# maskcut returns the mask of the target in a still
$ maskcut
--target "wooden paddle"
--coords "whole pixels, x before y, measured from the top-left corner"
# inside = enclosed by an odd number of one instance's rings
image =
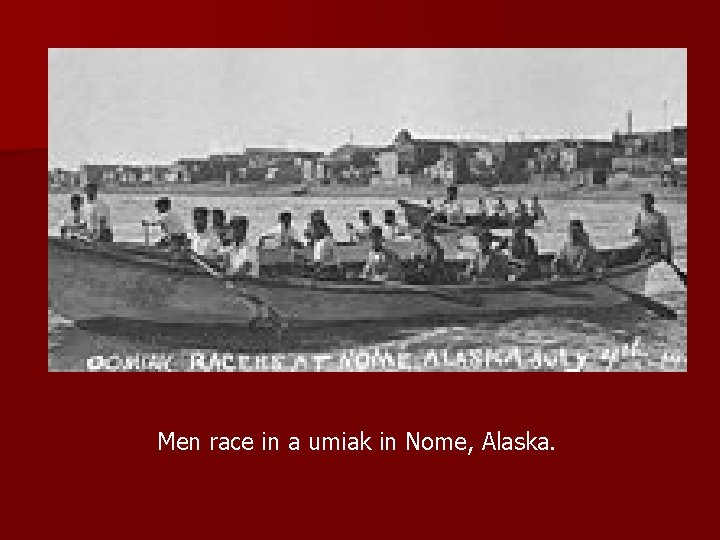
[[[663,259],[675,272],[678,277],[683,283],[687,288],[687,274],[680,269],[675,262],[668,257],[664,257]]]
[[[655,313],[659,316],[666,319],[673,320],[677,320],[677,315],[675,311],[668,307],[642,294],[622,288],[602,279],[601,283],[616,292],[625,296],[637,304]]]

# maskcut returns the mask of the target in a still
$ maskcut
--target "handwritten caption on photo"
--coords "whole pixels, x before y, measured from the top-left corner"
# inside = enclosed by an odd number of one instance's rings
[[[686,353],[681,351],[649,351],[644,348],[639,337],[632,342],[624,344],[585,350],[573,350],[565,348],[550,349],[539,347],[509,347],[450,349],[427,349],[412,351],[393,351],[380,348],[344,350],[325,354],[244,354],[197,350],[181,351],[177,353],[136,353],[128,355],[93,356],[86,360],[86,370],[91,371],[138,371],[249,372],[348,371],[429,371],[436,370],[481,371],[523,370],[530,371],[570,371],[632,369],[655,369],[671,371],[684,371],[687,366]]]

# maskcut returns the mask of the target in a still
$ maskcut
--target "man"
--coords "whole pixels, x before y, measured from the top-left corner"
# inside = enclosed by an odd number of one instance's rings
[[[478,239],[480,248],[474,261],[472,270],[476,278],[481,279],[494,279],[503,281],[507,279],[510,273],[508,258],[503,252],[493,247],[494,236],[488,232],[483,232]]]
[[[97,183],[87,183],[85,190],[87,203],[85,212],[88,220],[88,224],[90,235],[93,240],[105,242],[112,242],[113,236],[110,220],[110,211],[108,205],[104,202],[97,199],[98,187]]]
[[[532,201],[530,209],[530,214],[536,221],[543,220],[547,221],[547,217],[545,212],[539,201],[539,197],[536,195],[532,197]]]
[[[590,242],[589,236],[585,231],[582,221],[578,220],[571,220],[568,229],[569,236],[568,240],[554,258],[551,265],[551,269],[554,274],[563,274],[567,275],[580,274],[586,274],[591,272],[600,270],[602,266],[601,258]]]
[[[639,238],[641,247],[645,253],[654,255],[659,254],[668,259],[672,259],[672,240],[667,218],[654,207],[654,196],[650,193],[645,193],[641,195],[642,201],[642,207],[636,218],[632,234]]]
[[[373,281],[393,281],[399,279],[401,271],[399,258],[396,253],[386,248],[384,241],[382,229],[375,225],[371,230],[370,236],[371,240],[371,248],[365,265],[361,274],[361,278]]]
[[[497,217],[506,218],[508,215],[508,209],[504,202],[502,197],[500,196],[495,204],[493,208],[493,215]]]
[[[369,240],[372,227],[372,216],[369,210],[364,209],[359,212],[359,222],[356,228],[352,223],[348,223],[348,228],[352,242],[359,242]]]
[[[382,227],[384,238],[387,240],[394,240],[401,236],[404,236],[407,232],[397,221],[395,211],[391,209],[384,211],[384,222]]]
[[[319,264],[324,265],[333,264],[335,261],[335,244],[331,229],[324,220],[324,214],[313,213],[309,226],[309,234],[307,235],[313,248],[313,262]]]
[[[231,219],[228,226],[231,244],[223,249],[224,264],[227,276],[242,275],[249,275],[255,270],[257,270],[257,262],[247,241],[248,219],[244,216],[236,216]]]
[[[83,199],[81,195],[77,194],[72,194],[70,200],[70,213],[63,219],[60,231],[62,239],[68,236],[72,239],[82,238],[85,239],[88,235],[88,226],[83,209]]]
[[[276,247],[288,247],[302,248],[303,244],[298,233],[292,224],[292,214],[289,212],[280,212],[278,219],[278,225],[268,231],[259,238],[259,246],[263,247],[268,240],[272,240],[276,245]]]
[[[210,232],[215,235],[219,243],[222,245],[226,244],[227,229],[225,212],[221,209],[215,208],[212,211],[212,224]]]
[[[218,241],[217,237],[209,231],[208,225],[209,219],[209,213],[207,207],[195,207],[193,210],[193,221],[194,231],[191,236],[191,248],[194,253],[205,259],[220,259],[222,247]]]
[[[513,218],[516,223],[520,224],[524,224],[525,221],[529,216],[526,204],[522,200],[521,198],[518,198],[516,206],[513,213]]]
[[[143,226],[159,226],[162,232],[162,236],[156,245],[159,247],[168,247],[176,249],[181,249],[187,246],[188,240],[187,230],[180,216],[171,209],[171,201],[167,196],[156,199],[155,206],[158,216],[156,220],[152,221],[143,221]]]
[[[534,277],[538,272],[538,251],[534,240],[526,234],[525,228],[521,226],[516,226],[511,239],[509,249],[509,262],[516,269],[513,273],[516,278],[523,278],[528,279]]]
[[[466,219],[464,209],[461,203],[458,199],[458,187],[453,185],[447,187],[446,198],[440,209],[440,213],[444,214],[448,224],[461,225],[465,224]]]
[[[328,236],[332,236],[332,232],[325,219],[323,210],[314,210],[311,214],[309,222],[304,232],[304,236],[306,240],[307,245],[314,246],[318,240],[325,238]]]

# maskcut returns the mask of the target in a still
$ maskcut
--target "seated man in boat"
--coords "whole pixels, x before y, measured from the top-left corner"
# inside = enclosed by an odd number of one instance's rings
[[[356,227],[351,223],[347,223],[351,241],[357,243],[371,239],[370,238],[370,234],[372,227],[372,216],[370,210],[364,209],[359,211],[359,221]]]
[[[515,226],[508,250],[509,256],[509,262],[513,269],[512,273],[516,279],[530,279],[536,277],[538,273],[538,253],[535,241],[526,232],[524,227],[520,226]]]
[[[487,213],[487,208],[485,200],[481,197],[479,197],[478,200],[478,215],[482,217],[487,217],[488,211]]]
[[[373,281],[395,281],[399,280],[401,275],[400,260],[396,253],[386,247],[382,229],[375,225],[371,230],[371,248],[366,262],[361,274],[361,278]]]
[[[486,231],[479,235],[478,239],[479,247],[478,253],[471,266],[471,275],[477,279],[494,279],[502,281],[506,280],[510,274],[510,268],[507,255],[493,245],[495,238],[491,233]]]
[[[582,221],[578,220],[571,220],[569,227],[569,236],[568,240],[554,258],[551,265],[552,272],[556,275],[562,275],[585,274],[598,271],[602,269],[602,262],[600,256],[590,243],[589,237],[584,228]]]
[[[168,247],[174,249],[182,249],[188,246],[188,237],[186,228],[180,216],[171,209],[171,201],[167,196],[156,199],[155,206],[158,216],[156,220],[152,221],[143,221],[143,226],[159,226],[163,235],[156,244],[157,247]]]
[[[666,216],[657,210],[654,205],[654,196],[650,193],[645,193],[641,195],[642,201],[642,207],[636,218],[632,234],[639,239],[641,247],[646,254],[661,255],[666,258],[672,259],[672,242],[670,230]]]
[[[464,225],[466,221],[465,212],[462,204],[458,199],[458,189],[456,185],[447,186],[447,195],[445,200],[437,212],[437,213],[445,216],[448,224],[457,225]]]
[[[292,214],[289,212],[281,212],[278,219],[279,221],[277,225],[262,235],[259,240],[259,246],[263,248],[269,240],[273,241],[277,247],[290,248],[302,248],[304,245],[299,234],[292,224]]]
[[[110,213],[109,206],[103,201],[98,200],[97,196],[98,190],[98,185],[92,182],[87,184],[85,190],[87,202],[85,209],[85,213],[87,217],[89,230],[91,239],[103,242],[112,242],[113,238],[113,234],[110,219]]]
[[[395,211],[391,209],[384,211],[384,222],[382,227],[384,238],[387,240],[394,240],[408,235],[408,229],[397,222]]]
[[[229,240],[225,213],[223,209],[214,208],[212,211],[212,225],[210,231],[217,239],[220,244],[225,245],[229,243]]]
[[[64,219],[61,224],[60,233],[62,238],[68,237],[72,239],[76,239],[80,238],[84,239],[88,238],[89,234],[88,224],[83,209],[83,199],[81,195],[77,194],[73,194],[70,198],[70,213]]]
[[[532,197],[530,209],[530,214],[536,221],[543,220],[547,221],[547,217],[545,212],[539,201],[539,197],[536,195]]]
[[[313,248],[313,262],[318,265],[331,265],[335,263],[335,243],[332,232],[329,226],[325,221],[323,215],[318,213],[313,213],[309,226],[309,233],[307,236]]]
[[[518,198],[516,206],[513,213],[513,218],[516,223],[524,223],[529,216],[528,210],[526,205],[521,198]]]
[[[204,259],[216,260],[222,258],[222,247],[217,238],[209,229],[209,210],[205,207],[195,207],[193,210],[193,222],[194,230],[191,234],[190,241],[192,251]]]
[[[257,267],[257,262],[247,241],[248,219],[244,216],[236,216],[231,219],[228,225],[230,235],[229,239],[231,243],[223,249],[224,266],[226,274],[230,276],[239,275],[250,275]]]
[[[509,213],[508,209],[504,202],[502,197],[500,196],[496,202],[493,207],[493,213],[492,211],[493,216],[498,217],[504,218],[508,217]]]
[[[310,216],[310,220],[304,232],[304,235],[307,245],[314,246],[316,241],[329,235],[332,235],[332,231],[326,221],[323,210],[313,210]]]

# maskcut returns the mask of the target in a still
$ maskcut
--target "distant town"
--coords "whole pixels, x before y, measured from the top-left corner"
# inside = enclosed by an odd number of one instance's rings
[[[614,132],[606,139],[574,139],[494,141],[446,140],[416,138],[406,129],[399,131],[391,143],[383,146],[344,144],[327,153],[276,148],[246,148],[243,152],[212,155],[202,158],[182,158],[169,165],[113,164],[85,164],[79,170],[53,169],[48,171],[49,188],[79,188],[90,182],[106,187],[158,186],[186,184],[235,186],[256,185],[418,186],[428,185],[475,184],[489,187],[510,184],[565,184],[575,186],[621,188],[630,185],[687,187],[687,126],[677,126],[664,130],[634,133],[632,126],[632,112],[627,113],[627,130]]]

